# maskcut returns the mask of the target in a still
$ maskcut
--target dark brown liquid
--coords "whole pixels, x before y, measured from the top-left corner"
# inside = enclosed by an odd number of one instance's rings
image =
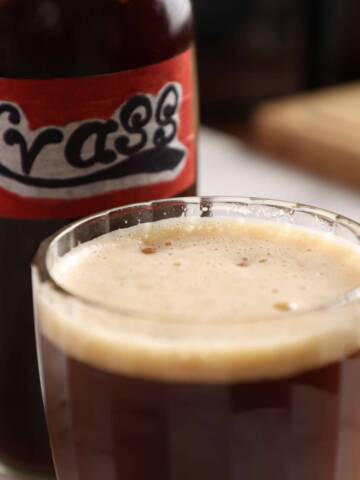
[[[341,363],[283,380],[231,385],[195,385],[144,381],[107,373],[69,358],[43,337],[44,377],[46,404],[50,433],[59,480],[97,480],[101,478],[108,480],[357,480],[360,476],[360,356],[349,358]]]
[[[45,78],[93,75],[121,71],[156,63],[172,57],[188,48],[193,41],[191,16],[177,31],[171,28],[170,17],[176,6],[185,0],[90,0],[7,0],[0,3],[0,77],[19,78]],[[43,470],[51,468],[51,464],[39,385],[36,361],[32,314],[29,264],[41,240],[58,229],[62,222],[37,222],[0,219],[0,322],[1,327],[0,344],[0,457],[18,465]],[[180,195],[195,193],[194,187]]]

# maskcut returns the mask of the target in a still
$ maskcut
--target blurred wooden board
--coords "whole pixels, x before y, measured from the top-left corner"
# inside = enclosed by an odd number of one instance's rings
[[[283,159],[289,163],[294,162],[306,168],[310,168],[325,176],[331,176],[360,188],[360,81],[354,84],[297,96],[269,103],[260,107],[253,117],[251,129],[251,139],[257,147]]]

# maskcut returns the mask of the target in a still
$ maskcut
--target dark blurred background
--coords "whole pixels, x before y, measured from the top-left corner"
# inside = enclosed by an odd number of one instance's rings
[[[360,0],[194,0],[197,28],[202,122],[226,129],[228,125],[240,124],[245,122],[255,107],[264,100],[286,96],[299,92],[359,79],[360,69]]]

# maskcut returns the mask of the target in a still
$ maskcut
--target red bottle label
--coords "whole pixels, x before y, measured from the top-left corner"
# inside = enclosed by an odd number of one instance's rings
[[[140,69],[113,74],[72,79],[26,80],[0,79],[0,217],[27,219],[75,218],[118,205],[174,196],[190,187],[195,182],[195,132],[193,102],[193,66],[192,51],[190,50],[172,59]]]

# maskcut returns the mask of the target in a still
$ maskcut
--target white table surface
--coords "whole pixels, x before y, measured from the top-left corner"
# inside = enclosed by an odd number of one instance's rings
[[[279,163],[246,148],[237,139],[207,128],[203,128],[200,135],[200,175],[199,190],[201,195],[229,195],[252,196],[300,202],[325,208],[360,221],[360,193],[345,186],[295,168]]]

